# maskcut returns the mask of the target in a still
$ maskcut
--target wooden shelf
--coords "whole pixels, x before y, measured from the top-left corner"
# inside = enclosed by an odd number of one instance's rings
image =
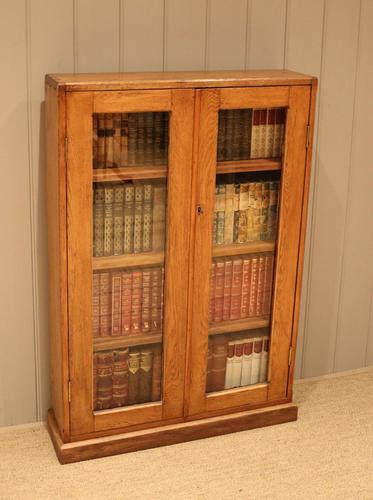
[[[213,247],[213,257],[217,257],[239,255],[255,253],[260,252],[269,252],[274,251],[275,247],[275,241],[254,241],[242,244],[219,245]]]
[[[136,335],[124,337],[123,336],[102,338],[95,338],[93,343],[94,351],[100,351],[105,350],[122,348],[126,347],[153,344],[157,344],[162,342],[162,334],[160,333],[153,332],[149,334]]]
[[[213,335],[229,333],[237,332],[243,330],[248,330],[267,327],[269,326],[269,317],[257,317],[255,318],[248,318],[237,320],[227,321],[214,324],[209,328],[209,335]]]
[[[93,169],[93,182],[110,182],[137,179],[148,179],[165,178],[167,175],[167,165],[154,165],[143,166],[139,165],[139,166],[117,168],[99,169]]]
[[[272,171],[281,170],[282,162],[282,158],[273,158],[269,159],[254,159],[234,161],[228,161],[218,162],[216,170],[217,174],[232,173],[255,172],[260,171]]]
[[[100,257],[93,257],[92,264],[93,270],[101,270],[119,268],[126,267],[149,266],[164,263],[164,252],[147,252],[149,253],[144,253],[124,255],[120,255]]]

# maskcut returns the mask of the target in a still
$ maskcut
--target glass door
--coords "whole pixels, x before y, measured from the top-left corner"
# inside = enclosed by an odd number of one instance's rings
[[[181,416],[183,411],[183,396],[186,332],[186,289],[182,286],[186,278],[178,270],[188,268],[187,252],[190,220],[190,187],[194,91],[166,91],[106,92],[70,95],[68,104],[69,142],[68,175],[71,180],[70,196],[74,205],[70,210],[71,265],[76,269],[68,269],[71,279],[69,304],[77,314],[71,315],[72,359],[72,412],[77,414],[76,432],[81,434]]]
[[[294,298],[305,162],[305,138],[308,115],[309,92],[286,87],[268,88],[210,90],[202,91],[197,98],[201,101],[200,137],[197,166],[197,205],[201,207],[196,216],[196,234],[194,271],[199,278],[193,292],[199,291],[197,300],[193,301],[193,336],[191,344],[191,389],[188,413],[194,414],[234,407],[257,405],[276,400],[285,400],[287,395],[288,355],[291,341]]]

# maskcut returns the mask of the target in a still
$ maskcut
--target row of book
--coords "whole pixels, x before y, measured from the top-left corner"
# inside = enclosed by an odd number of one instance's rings
[[[164,267],[151,267],[149,268],[138,268],[106,272],[97,272],[93,273],[92,315],[93,337],[109,337],[130,336],[155,333],[160,333],[162,329],[163,317],[163,301]]]
[[[261,383],[266,381],[267,377],[268,354],[269,348],[269,339],[267,335],[253,336],[253,331],[244,333],[234,339],[229,340],[229,336],[219,335],[209,338],[207,367],[206,392],[211,392]]]
[[[269,316],[270,311],[274,261],[274,253],[260,253],[247,255],[214,259],[211,270],[210,283],[209,321],[215,323],[223,321],[236,320],[244,318]]]
[[[108,256],[155,251],[164,249],[165,235],[166,205],[166,186],[164,182],[129,182],[94,184],[93,225],[93,256]]]
[[[131,166],[148,165],[167,164],[169,128],[169,114],[165,112],[145,112],[143,113],[102,113],[93,115],[93,167],[98,169]]]
[[[93,388],[94,410],[100,410],[161,400],[162,354],[161,345],[148,348],[126,348],[96,352],[93,356]]]
[[[264,158],[281,157],[286,115],[286,110],[283,108],[271,108],[267,109],[235,109],[223,110],[219,111],[217,157],[219,161],[226,161],[243,160],[253,158]]]
[[[217,183],[215,190],[215,201],[213,235],[213,244],[220,245],[261,240],[274,240],[276,237],[278,213],[278,205],[279,181],[259,181],[261,182]]]

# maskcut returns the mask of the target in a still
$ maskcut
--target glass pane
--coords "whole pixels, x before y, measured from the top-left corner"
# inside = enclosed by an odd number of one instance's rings
[[[93,328],[93,406],[95,411],[161,400],[162,374],[163,303],[167,194],[167,166],[168,113],[131,113],[118,115],[103,114],[93,115],[93,149],[94,153],[93,190],[93,284],[92,324]],[[124,167],[113,176],[110,170],[99,173],[98,169],[110,169]],[[127,174],[126,167],[137,165],[136,173]],[[116,133],[122,126],[122,135]]]

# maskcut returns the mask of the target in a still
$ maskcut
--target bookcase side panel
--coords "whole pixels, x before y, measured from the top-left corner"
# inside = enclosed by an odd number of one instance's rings
[[[65,111],[66,99],[64,90],[46,85],[46,127],[47,191],[48,248],[49,311],[50,360],[51,380],[51,397],[54,414],[62,439],[66,442],[70,436],[68,389],[69,368],[68,363],[68,330],[67,299],[67,264],[66,241],[66,171],[65,148]]]

